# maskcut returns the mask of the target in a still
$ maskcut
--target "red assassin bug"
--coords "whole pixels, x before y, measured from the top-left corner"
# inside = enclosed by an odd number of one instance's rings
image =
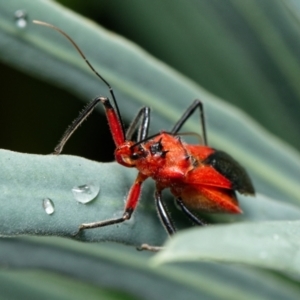
[[[100,101],[104,106],[110,129],[116,148],[114,153],[117,162],[126,167],[138,169],[138,174],[128,194],[123,215],[120,217],[97,222],[83,224],[79,225],[79,231],[86,229],[102,227],[123,222],[130,219],[136,207],[140,197],[143,182],[150,177],[156,182],[155,201],[156,208],[162,223],[169,234],[173,234],[176,230],[162,200],[161,194],[164,189],[169,188],[179,206],[191,221],[197,225],[205,225],[191,210],[199,210],[211,212],[241,213],[235,192],[254,195],[254,189],[250,179],[242,166],[226,153],[207,146],[207,141],[203,105],[200,100],[195,100],[173,127],[170,132],[162,131],[152,136],[148,136],[150,121],[150,107],[142,107],[125,133],[120,114],[113,90],[108,82],[95,70],[75,43],[68,35],[53,25],[38,21],[34,21],[35,23],[53,28],[65,36],[74,46],[92,70],[108,87],[114,107],[109,99],[104,97],[97,97],[85,108],[66,131],[55,149],[55,154],[60,154],[66,142],[76,129],[88,116]],[[177,133],[197,108],[200,113],[200,122],[202,129],[203,145],[193,145],[185,143]],[[137,138],[134,142],[132,138],[137,129]]]

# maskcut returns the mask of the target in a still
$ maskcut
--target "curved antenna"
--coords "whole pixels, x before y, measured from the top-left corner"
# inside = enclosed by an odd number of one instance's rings
[[[123,133],[124,137],[125,136],[125,132],[124,127],[122,120],[117,102],[115,97],[114,92],[110,84],[103,78],[101,74],[99,74],[88,60],[82,51],[79,47],[70,36],[63,31],[59,28],[49,23],[44,22],[37,20],[33,20],[33,23],[47,27],[51,28],[57,31],[63,35],[64,37],[68,39],[84,60],[89,67],[100,80],[106,85],[109,90],[110,95],[111,93],[112,98],[118,117],[120,121]]]

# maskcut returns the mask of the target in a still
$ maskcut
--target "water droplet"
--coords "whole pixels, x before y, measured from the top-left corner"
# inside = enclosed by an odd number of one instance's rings
[[[75,199],[79,202],[84,204],[88,203],[94,199],[95,199],[97,195],[98,195],[100,190],[100,186],[93,183],[88,183],[90,184],[79,185],[81,186],[76,186],[72,188],[72,192]]]
[[[53,201],[51,199],[47,198],[43,199],[43,207],[46,213],[49,215],[53,214],[55,210]]]
[[[22,28],[22,29],[26,27],[28,22],[27,19],[27,13],[23,10],[17,10],[14,15],[15,19],[15,20],[17,27]]]

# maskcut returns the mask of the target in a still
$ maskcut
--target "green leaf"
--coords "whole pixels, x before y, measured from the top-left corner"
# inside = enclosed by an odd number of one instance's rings
[[[154,58],[135,45],[107,31],[51,1],[13,0],[0,2],[0,59],[22,71],[68,90],[87,101],[97,95],[108,96],[107,88],[95,77],[68,42],[62,36],[48,28],[32,25],[31,20],[36,19],[52,23],[65,31],[77,42],[93,65],[114,87],[122,114],[126,120],[132,119],[136,111],[143,105],[151,106],[153,113],[151,132],[171,128],[194,98],[200,98],[204,104],[207,117],[209,142],[213,146],[225,150],[247,167],[259,194],[255,198],[239,197],[245,214],[241,216],[214,217],[212,221],[253,221],[252,224],[235,224],[242,227],[240,234],[244,238],[253,229],[252,237],[256,239],[254,228],[261,226],[257,221],[299,219],[299,192],[300,164],[299,153],[272,136],[238,109],[226,104]],[[273,268],[279,273],[245,267],[206,263],[176,263],[152,268],[149,253],[138,253],[133,249],[110,244],[104,245],[81,244],[65,239],[40,239],[1,239],[0,256],[1,266],[12,268],[38,268],[63,274],[92,285],[110,287],[144,299],[184,299],[299,299],[298,278],[291,278],[282,266],[290,265],[288,258]],[[117,165],[96,163],[75,156],[31,155],[2,150],[0,154],[1,171],[0,176],[0,233],[2,237],[22,235],[57,235],[73,239],[80,223],[111,218],[116,213],[122,213],[123,201],[135,177],[136,172]],[[154,211],[153,196],[153,185],[146,185],[137,211],[132,222],[84,232],[75,238],[84,241],[115,241],[137,246],[144,242],[159,246],[167,237]],[[101,190],[97,198],[87,205],[78,204],[71,193],[72,187],[89,183],[99,184]],[[250,265],[257,266],[257,258],[253,254],[257,248],[250,238],[246,239],[244,247],[249,247],[248,257],[237,256],[232,262],[244,262],[248,259]],[[24,9],[27,13],[28,26],[22,29],[16,25],[14,15],[17,9]],[[201,244],[220,240],[220,227],[204,228],[202,235],[212,229],[211,238],[201,237]],[[49,215],[43,210],[42,202],[44,198],[50,198],[55,206],[55,214]],[[184,131],[199,131],[199,121],[196,115],[185,127]],[[40,278],[35,285],[44,284],[42,293],[47,294],[47,278]],[[192,239],[186,241],[183,247],[200,246]],[[86,292],[95,295],[99,293],[89,286]],[[177,213],[173,209],[174,220],[181,226]],[[293,231],[297,230],[297,223],[293,222],[289,228]],[[266,253],[274,255],[280,253],[266,248]],[[28,295],[35,294],[28,284]],[[290,243],[283,231],[281,236]],[[12,138],[19,138],[15,130]],[[272,231],[265,230],[260,237]],[[48,123],[57,121],[44,118]],[[222,227],[224,231],[232,225]],[[58,294],[65,294],[62,288]],[[278,124],[284,119],[277,118]],[[178,234],[178,239],[186,234]],[[248,81],[248,75],[242,79]],[[208,259],[215,261],[214,256]],[[270,268],[269,262],[265,267]],[[266,246],[273,246],[271,242]]]
[[[29,298],[33,300],[44,299],[53,300],[51,299],[64,300],[71,299],[73,300],[87,298],[93,300],[99,300],[99,295],[109,300],[126,299],[130,300],[136,298],[117,291],[111,291],[108,289],[101,288],[79,280],[62,275],[47,273],[43,271],[15,271],[17,270],[11,271],[6,270],[1,272],[0,273],[1,282],[0,280],[1,294],[0,299],[20,299]]]
[[[300,246],[298,236],[300,221],[280,221],[276,222],[268,222],[250,223],[234,224],[223,226],[214,226],[199,230],[191,230],[184,232],[178,234],[166,244],[165,250],[161,251],[155,258],[155,262],[162,263],[176,261],[199,261],[204,260],[247,264],[253,266],[287,272],[294,274],[299,278],[300,263],[299,258],[299,252]]]
[[[149,262],[152,255],[147,252],[138,252],[134,249],[120,245],[104,244],[85,244],[58,238],[23,238],[21,239],[2,239],[0,250],[0,264],[14,268],[22,269],[33,268],[44,269],[63,274],[67,280],[74,279],[92,285],[109,288],[114,287],[117,291],[125,293],[140,299],[165,299],[169,297],[175,300],[184,298],[193,299],[264,299],[298,299],[299,292],[299,285],[281,276],[267,272],[261,272],[236,266],[201,263],[172,264],[153,267],[149,266]],[[52,281],[46,283],[40,280],[36,282],[28,282],[28,287],[35,291],[39,287],[47,297],[47,289],[51,291]],[[69,293],[64,293],[64,288],[59,285],[60,293],[65,294],[67,299],[72,296],[77,297],[77,290],[81,295],[80,285]],[[86,297],[98,295],[100,298],[102,293],[92,288],[87,288]],[[24,276],[20,281],[21,286],[29,272],[24,271]],[[9,273],[8,279],[12,277]]]
[[[50,155],[46,156],[22,154],[9,151],[0,150],[0,163],[2,167],[0,178],[1,207],[0,214],[0,236],[33,235],[52,235],[67,236],[88,241],[117,241],[137,246],[145,242],[156,244],[161,244],[166,237],[166,233],[160,224],[153,207],[145,201],[139,205],[137,212],[130,221],[123,224],[107,227],[102,230],[89,230],[75,237],[74,236],[78,230],[80,224],[89,222],[98,221],[114,217],[121,217],[123,213],[124,201],[127,192],[134,178],[134,171],[123,168],[115,163],[107,164],[96,163],[79,157]],[[100,192],[96,199],[85,205],[77,202],[72,193],[72,188],[86,184],[92,184],[100,188]],[[48,216],[43,207],[43,201],[46,197],[54,202],[55,212]],[[145,197],[152,198],[152,191],[147,187],[144,192]]]
[[[79,44],[83,44],[89,51],[89,58],[96,61],[95,66],[116,88],[117,92],[126,98],[120,104],[122,110],[127,116],[136,102],[151,103],[152,108],[157,108],[154,128],[161,128],[170,121],[176,120],[186,105],[182,100],[199,96],[204,101],[210,124],[210,137],[217,144],[221,144],[247,165],[255,181],[258,190],[283,200],[298,203],[299,199],[297,181],[300,168],[298,155],[263,131],[241,112],[220,102],[215,98],[153,59],[139,49],[125,41],[108,33],[83,19],[50,2],[38,2],[26,1],[24,8],[29,15],[51,22],[67,31]],[[111,217],[115,212],[116,206],[113,201],[121,201],[129,188],[133,178],[126,174],[119,180],[112,168],[102,170],[85,166],[84,170],[72,170],[78,166],[77,158],[73,158],[62,168],[64,157],[47,157],[25,156],[10,153],[2,156],[4,162],[10,159],[10,170],[3,173],[3,182],[10,181],[3,187],[14,196],[14,209],[20,213],[14,220],[3,210],[8,219],[2,229],[2,235],[9,235],[31,233],[73,235],[79,223]],[[61,36],[47,28],[35,26],[29,23],[27,28],[21,29],[16,26],[11,17],[18,7],[19,1],[12,1],[3,8],[2,32],[2,54],[5,59],[31,72],[36,73],[85,95],[88,90],[97,91],[99,82],[78,56]],[[32,199],[41,199],[48,197],[53,200],[56,207],[62,200],[72,198],[70,190],[74,185],[84,184],[87,178],[98,178],[96,174],[115,174],[111,176],[98,179],[99,184],[116,190],[114,182],[119,182],[119,191],[111,197],[112,190],[102,191],[103,203],[109,203],[108,210],[90,208],[94,213],[88,216],[80,210],[80,217],[76,211],[65,206],[61,213],[57,209],[56,216],[39,215],[37,210],[29,210],[39,223],[29,222],[25,227],[23,223],[17,226],[16,219],[21,220],[22,213],[33,204]],[[142,237],[147,235],[147,242],[155,244],[162,242],[161,236],[156,241],[157,231],[153,226],[152,236],[146,231],[139,231],[141,235],[132,234],[132,240],[120,230],[107,229],[90,231],[82,237],[88,240],[102,240],[113,239],[137,245],[144,241]],[[274,217],[264,216],[265,219],[276,219],[280,214],[275,198],[270,204],[275,213]],[[43,227],[48,223],[40,222],[46,218],[50,219],[56,227],[47,230]],[[185,128],[196,131],[198,121],[194,120]],[[16,188],[10,178],[15,178],[20,185]],[[50,178],[59,180],[50,186],[48,180]],[[288,207],[288,218],[296,218]],[[47,181],[39,182],[44,178],[41,174],[48,173]],[[252,219],[259,219],[254,207]],[[79,22],[83,23],[78,31],[74,29]],[[167,107],[167,99],[172,99],[172,106]],[[84,174],[81,180],[77,180],[78,172]],[[22,49],[24,57],[16,55]],[[22,165],[23,174],[19,170],[18,165]],[[136,71],[144,75],[137,77]],[[29,184],[39,186],[38,190]],[[95,47],[95,41],[99,42],[99,46]],[[53,163],[59,161],[60,167]],[[45,66],[50,72],[45,73]],[[42,186],[42,193],[37,193]],[[10,202],[8,209],[13,209]],[[21,206],[18,200],[23,199]],[[112,64],[118,66],[111,69]],[[118,213],[123,205],[119,205]],[[68,179],[67,184],[62,178]],[[153,223],[158,221],[153,217]],[[69,218],[62,217],[69,214]],[[35,180],[25,181],[30,178]],[[74,74],[73,69],[78,70]],[[158,114],[161,118],[157,119]]]
[[[159,246],[167,236],[155,213],[152,193],[153,189],[151,185],[146,185],[140,205],[130,221],[122,224],[99,229],[87,230],[75,237],[79,224],[122,216],[125,196],[134,178],[135,170],[129,170],[120,166],[115,163],[107,164],[96,163],[79,157],[63,155],[59,156],[51,155],[46,156],[22,154],[4,150],[0,150],[0,163],[2,167],[0,175],[0,194],[2,195],[0,215],[0,236],[14,236],[23,234],[38,235],[57,235],[71,237],[87,241],[117,241],[137,246],[143,243],[148,243]],[[249,197],[242,197],[242,203],[246,212],[244,216],[231,216],[229,220],[269,220],[300,219],[300,210],[293,205],[281,203],[260,196],[250,201]],[[100,187],[100,193],[93,201],[85,205],[77,202],[72,193],[72,188],[85,184],[92,184]],[[55,211],[52,215],[48,215],[43,208],[43,201],[46,197],[54,202]]]
[[[0,236],[14,236],[22,234],[39,235],[57,235],[71,237],[87,241],[117,241],[137,246],[143,243],[149,243],[155,245],[160,245],[166,237],[165,232],[160,223],[154,210],[153,195],[153,185],[145,185],[143,196],[137,211],[129,222],[104,228],[85,231],[78,236],[74,237],[80,224],[122,216],[125,196],[134,178],[135,170],[129,170],[114,163],[104,164],[93,162],[79,157],[63,155],[59,156],[51,155],[46,156],[15,153],[10,151],[0,150],[0,163],[2,167],[0,175],[0,194],[2,195],[0,215]],[[291,220],[300,218],[300,209],[290,204],[277,202],[260,195],[256,198],[242,197],[242,207],[245,207],[245,214],[240,216],[230,216],[227,221],[240,220]],[[100,192],[96,199],[85,205],[77,202],[72,193],[72,188],[85,184],[92,184],[100,187]],[[52,215],[48,215],[43,208],[43,201],[46,197],[54,202],[55,211]]]
[[[117,37],[113,36],[65,10],[51,2],[37,2],[28,1],[24,8],[29,15],[51,22],[67,31],[78,43],[89,49],[90,60],[96,62],[95,67],[102,72],[125,99],[119,102],[125,116],[137,102],[151,103],[152,108],[156,108],[153,128],[167,128],[168,120],[174,122],[187,105],[181,99],[191,99],[197,95],[204,101],[210,124],[210,138],[221,144],[247,165],[255,181],[257,190],[283,200],[297,203],[299,199],[297,181],[300,168],[298,156],[289,149],[285,147],[255,125],[240,112],[220,102],[215,98],[164,66],[160,64],[136,47]],[[65,86],[78,93],[86,94],[88,90],[97,91],[99,82],[82,61],[78,55],[62,37],[49,29],[30,24],[24,29],[17,28],[11,17],[18,7],[18,1],[11,1],[9,5],[3,7],[2,31],[4,48],[2,48],[4,58],[14,63],[19,67],[38,74]],[[22,183],[19,188],[20,193],[15,193],[15,186],[11,186],[11,191],[16,194],[14,205],[22,214],[25,207],[31,207],[30,199],[39,197],[40,201],[45,197],[53,198],[55,204],[71,197],[70,188],[75,185],[85,183],[83,179],[77,184],[78,170],[72,170],[71,166],[79,165],[74,161],[69,162],[68,167],[59,169],[52,161],[43,163],[41,156],[36,163],[22,156],[2,157],[13,161],[10,172],[17,179],[16,173],[18,161],[27,163],[22,168],[25,172],[18,182]],[[94,214],[89,217],[70,214],[70,219],[64,218],[65,222],[61,223],[52,218],[58,228],[46,231],[37,223],[30,223],[30,228],[23,225],[3,229],[3,235],[38,232],[45,234],[63,234],[71,236],[81,222],[103,219],[114,215],[116,207],[113,202],[122,200],[130,186],[130,181],[126,184],[126,188],[121,189],[124,179],[118,180],[115,175],[110,177],[103,185],[115,187],[115,182],[119,182],[120,191],[112,197],[108,197],[112,191],[103,191],[104,203],[109,203],[109,210],[93,209]],[[35,190],[23,179],[30,174],[36,179],[41,172],[49,172],[51,178],[60,178],[61,187],[57,182],[37,196]],[[97,230],[84,234],[94,240],[109,238],[136,244],[144,241],[139,239],[131,240],[120,231],[116,236],[109,229],[106,237],[104,229],[97,239],[94,235],[99,235]],[[194,120],[187,126],[187,130],[196,130],[198,121]],[[86,168],[86,172],[90,174],[90,178],[98,178],[90,168]],[[141,236],[147,236],[149,243],[157,243],[155,239],[141,233]],[[69,179],[68,186],[63,185],[62,177]],[[172,106],[163,105],[168,99],[172,99]],[[96,172],[99,174],[116,172],[104,170]],[[45,188],[47,184],[36,181],[35,183]],[[123,178],[133,181],[133,177],[127,177],[127,171]],[[270,204],[277,208],[277,203],[274,199]],[[79,30],[75,29],[78,22],[82,23]],[[16,55],[22,49],[24,57]],[[139,72],[145,76],[137,77],[135,72]],[[281,209],[275,210],[276,219]],[[21,197],[23,207],[17,202]],[[61,175],[54,172],[61,169]],[[257,219],[255,212],[251,218]],[[95,47],[95,40],[100,45]],[[45,73],[45,66],[50,72]],[[36,217],[41,218],[35,210]],[[53,158],[57,161],[64,158]],[[123,205],[119,205],[118,213]],[[156,119],[158,115],[164,118]],[[74,74],[73,69],[79,71]],[[12,177],[5,177],[3,181]],[[63,212],[68,212],[66,207]],[[157,220],[153,217],[153,223]],[[62,219],[63,214],[58,216]],[[114,68],[109,67],[113,64]]]

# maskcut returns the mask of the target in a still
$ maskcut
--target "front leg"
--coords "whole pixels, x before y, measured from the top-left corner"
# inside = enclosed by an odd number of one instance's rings
[[[77,235],[82,231],[86,229],[90,229],[94,228],[103,227],[115,224],[121,223],[125,221],[130,219],[133,213],[137,206],[140,197],[142,184],[147,177],[139,173],[137,177],[128,194],[124,210],[123,216],[119,218],[108,219],[103,221],[93,222],[80,224],[78,232],[74,235]]]

